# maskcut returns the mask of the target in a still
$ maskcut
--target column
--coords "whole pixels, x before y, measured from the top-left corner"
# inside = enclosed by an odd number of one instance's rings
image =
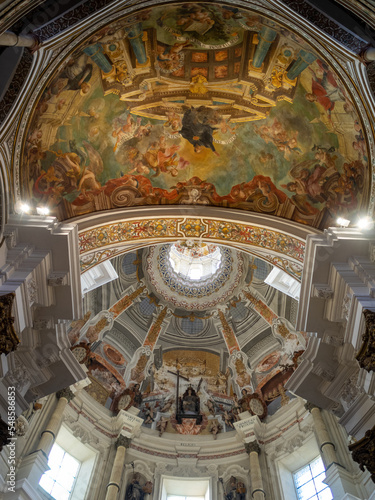
[[[55,440],[57,433],[58,433],[62,423],[63,415],[65,408],[70,401],[74,398],[73,392],[68,388],[56,392],[56,396],[58,399],[58,403],[44,431],[42,432],[37,451],[41,451],[48,457]]]
[[[131,26],[127,33],[129,41],[132,47],[135,56],[139,65],[144,66],[148,61],[146,53],[145,45],[142,39],[143,35],[143,30],[142,23],[138,23]]]
[[[107,311],[102,311],[96,315],[96,322],[91,324],[83,321],[73,327],[68,336],[72,345],[73,345],[82,340],[86,337],[90,343],[97,341],[103,329],[106,328],[110,321],[115,319],[134,303],[135,299],[143,293],[146,289],[145,285],[142,285],[128,295],[126,295],[120,299]],[[104,313],[106,316],[99,316]],[[82,329],[84,329],[84,333],[82,333]],[[109,311],[110,315],[107,315]]]
[[[259,460],[260,449],[259,445],[257,441],[253,441],[245,444],[246,451],[249,455],[250,467],[251,491],[251,498],[255,500],[265,500],[265,493],[263,488],[263,484],[260,465]]]
[[[0,35],[0,46],[6,46],[13,47],[11,46],[26,47],[33,49],[38,46],[38,40],[36,36],[32,35],[18,35],[9,31],[6,31]]]
[[[306,403],[305,407],[311,414],[313,418],[317,438],[319,446],[325,466],[326,470],[334,463],[340,465],[337,457],[334,444],[332,443],[325,424],[322,417],[320,408],[316,406],[311,403]]]
[[[218,317],[220,320],[220,325],[218,325],[218,329],[222,334],[230,356],[229,359],[229,366],[232,370],[235,377],[235,382],[239,389],[235,391],[239,397],[243,389],[253,392],[253,387],[251,378],[252,372],[248,366],[248,358],[246,354],[242,352],[234,332],[229,324],[224,312],[219,309],[218,312]]]
[[[375,47],[369,47],[364,51],[363,56],[363,57],[366,62],[370,62],[375,61]]]
[[[255,68],[260,68],[267,54],[272,43],[275,39],[277,35],[277,32],[267,27],[262,27],[258,35],[258,44],[253,58],[252,65]]]
[[[130,447],[131,439],[121,434],[120,434],[115,444],[116,449],[116,453],[109,482],[107,488],[105,500],[117,500],[120,487],[120,483],[122,479],[124,465],[125,463],[125,457],[126,449]]]
[[[316,59],[316,56],[303,50],[300,50],[297,60],[295,61],[290,69],[286,75],[288,79],[292,81],[293,80],[305,69]]]
[[[113,69],[112,65],[105,55],[101,44],[97,43],[89,46],[83,49],[83,52],[87,54],[104,73],[110,73]]]
[[[285,353],[292,359],[294,352],[306,349],[306,342],[302,334],[294,329],[292,325],[284,318],[279,317],[266,303],[259,293],[248,290],[243,290],[244,297],[248,300],[250,305],[272,328],[272,332],[276,339],[278,339],[282,346]]]
[[[229,354],[231,354],[235,351],[239,351],[241,350],[236,337],[225,316],[224,312],[219,309],[218,313],[222,328],[222,332],[224,340],[228,349]]]
[[[134,353],[132,363],[128,364],[124,377],[126,384],[133,382],[140,385],[145,378],[146,369],[153,355],[153,351],[160,335],[162,331],[166,329],[169,323],[170,313],[167,317],[168,308],[164,307],[159,313],[155,320],[150,327],[142,346]]]

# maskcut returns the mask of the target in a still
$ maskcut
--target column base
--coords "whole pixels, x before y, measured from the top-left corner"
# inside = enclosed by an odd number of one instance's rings
[[[33,485],[26,479],[21,479],[20,481],[16,481],[15,487],[13,491],[9,489],[7,491],[2,498],[5,500],[44,500],[44,497],[40,494],[38,490],[38,486]]]
[[[361,500],[361,497],[354,482],[352,475],[345,469],[337,464],[333,463],[329,467],[326,472],[326,478],[323,482],[330,487],[334,499],[341,500]]]
[[[49,470],[48,463],[48,459],[46,455],[40,450],[39,450],[24,457],[19,467],[16,471],[16,482],[22,482],[22,480],[27,480],[31,485],[35,485],[36,488],[39,483],[40,479],[45,472]]]

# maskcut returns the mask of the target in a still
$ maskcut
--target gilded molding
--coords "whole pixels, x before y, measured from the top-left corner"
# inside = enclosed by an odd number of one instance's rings
[[[356,357],[356,358],[359,363],[359,365],[367,371],[375,371],[375,313],[367,309],[363,311],[366,327],[364,334],[362,336],[362,345]]]
[[[20,341],[14,329],[14,318],[12,315],[12,307],[15,296],[14,293],[4,295],[0,296],[0,354],[5,354],[7,355],[11,352],[15,350]]]

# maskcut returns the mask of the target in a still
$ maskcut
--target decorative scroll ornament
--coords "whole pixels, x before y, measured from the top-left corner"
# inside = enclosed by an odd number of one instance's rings
[[[15,350],[20,341],[15,331],[13,326],[14,322],[14,317],[11,316],[13,302],[15,297],[15,293],[12,293],[0,296],[0,354],[5,354],[7,355],[11,352]]]
[[[372,481],[375,482],[375,426],[370,430],[368,430],[363,438],[359,441],[350,445],[349,449],[352,453],[353,460],[359,463],[360,468],[363,472],[365,466],[371,474]]]
[[[375,371],[375,313],[367,309],[363,311],[365,319],[366,329],[362,337],[362,346],[356,357],[359,363],[359,365],[367,371]]]

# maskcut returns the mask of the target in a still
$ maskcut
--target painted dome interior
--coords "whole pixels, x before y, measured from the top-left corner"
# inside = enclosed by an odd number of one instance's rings
[[[310,44],[303,36],[284,24],[281,15],[271,19],[264,13],[218,3],[180,4],[176,3],[141,10],[111,23],[86,36],[63,61],[40,93],[29,122],[21,163],[23,195],[33,199],[33,204],[46,204],[61,220],[102,210],[153,205],[199,205],[231,208],[273,215],[318,228],[325,228],[340,215],[348,217],[365,210],[369,197],[368,149],[362,123],[346,81],[342,80],[323,53],[324,47]]]
[[[119,278],[84,295],[85,318],[83,322],[72,324],[69,334],[72,345],[89,345],[89,353],[85,361],[91,384],[84,390],[100,404],[113,411],[118,411],[117,405],[125,401],[138,407],[147,427],[158,430],[161,422],[168,422],[163,432],[184,434],[189,432],[176,421],[176,370],[180,373],[179,390],[181,395],[191,386],[199,391],[202,422],[192,433],[209,434],[212,419],[220,423],[223,432],[230,432],[240,410],[237,395],[239,389],[260,394],[270,416],[293,396],[282,389],[298,362],[291,359],[283,345],[272,332],[273,327],[269,315],[275,312],[286,319],[286,323],[291,329],[296,316],[298,302],[263,282],[273,268],[270,264],[249,254],[218,245],[206,246],[201,242],[188,240],[187,244],[163,244],[128,252],[110,260]],[[211,296],[204,294],[195,308],[174,299],[179,296],[175,291],[168,296],[159,291],[149,276],[155,273],[155,283],[163,280],[160,261],[168,259],[172,250],[200,260],[216,254],[228,257],[234,268],[230,268],[230,275],[217,284],[215,304],[206,304],[205,310],[201,307]],[[173,279],[183,286],[185,300],[189,295],[188,290],[207,286],[207,279],[189,281],[176,275]],[[142,348],[152,347],[154,355],[153,363],[148,366],[146,358],[142,361]],[[152,341],[153,328],[164,311],[164,326]],[[144,284],[144,289],[130,304],[125,300]],[[232,366],[229,354],[240,350],[246,358],[239,356]],[[141,398],[134,402],[131,390],[140,385]],[[302,345],[296,338],[292,352],[301,353]],[[262,297],[262,307],[254,308],[253,299]],[[240,262],[242,271],[237,273]]]

